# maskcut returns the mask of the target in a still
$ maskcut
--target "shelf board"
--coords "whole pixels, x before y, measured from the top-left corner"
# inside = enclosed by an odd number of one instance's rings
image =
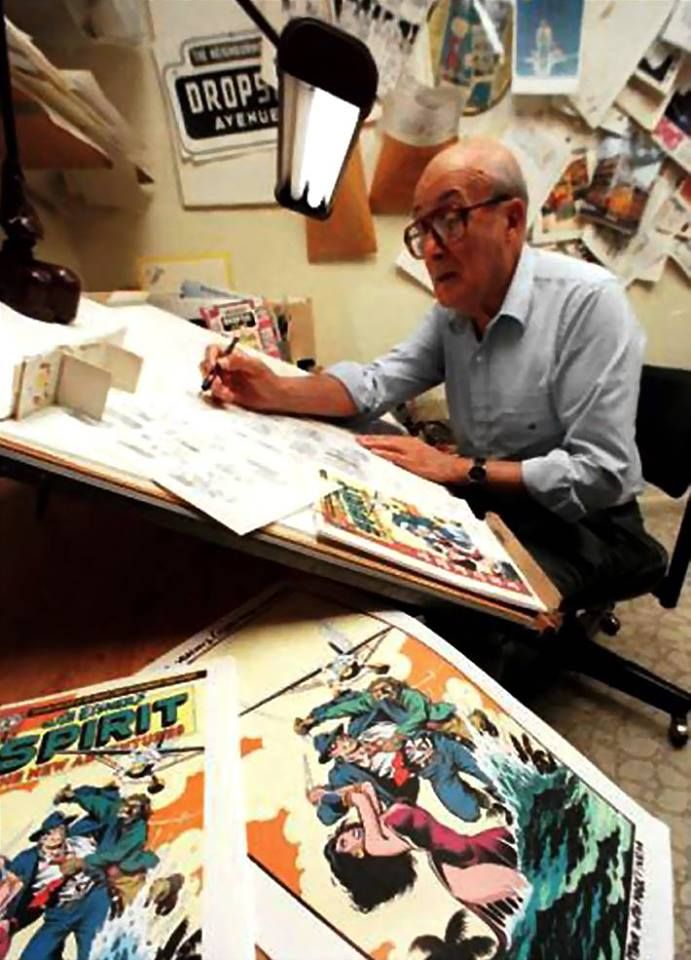
[[[39,103],[22,92],[15,89],[13,93],[17,131],[19,142],[22,165],[27,169],[83,169],[106,168],[112,166],[110,159],[98,149],[54,123],[46,111]],[[4,155],[4,139],[0,128],[0,156]]]

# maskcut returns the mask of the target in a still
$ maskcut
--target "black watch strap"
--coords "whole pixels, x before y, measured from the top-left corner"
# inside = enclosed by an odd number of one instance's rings
[[[474,485],[483,484],[487,482],[486,458],[482,457],[477,457],[473,459],[473,463],[468,472],[468,482]]]

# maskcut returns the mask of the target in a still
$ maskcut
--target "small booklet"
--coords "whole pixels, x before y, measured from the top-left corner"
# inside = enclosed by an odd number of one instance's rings
[[[226,659],[222,664],[121,680],[0,707],[0,959],[75,957],[120,960],[187,960],[203,956],[208,960],[248,960],[254,957],[241,784],[233,662]]]
[[[450,585],[535,611],[544,611],[546,607],[486,523],[478,520],[464,501],[450,498],[442,514],[439,504],[431,510],[321,470],[322,478],[331,484],[331,490],[321,497],[316,506],[318,537],[338,541]]]

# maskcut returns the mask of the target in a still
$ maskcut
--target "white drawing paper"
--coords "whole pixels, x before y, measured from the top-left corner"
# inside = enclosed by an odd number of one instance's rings
[[[675,237],[672,242],[670,250],[670,256],[683,272],[687,280],[691,281],[691,238],[687,237]]]
[[[676,46],[687,52],[691,52],[691,0],[678,0],[677,4],[662,33],[662,39],[667,42]]]
[[[583,50],[579,89],[570,99],[591,128],[599,127],[609,109],[655,38],[659,33],[674,4],[674,0],[641,0],[634,4],[636,11],[634,15],[630,0],[590,0],[585,6],[583,25]]]
[[[430,293],[434,294],[434,288],[430,277],[426,267],[424,261],[412,257],[404,245],[401,250],[396,259],[395,264],[398,269],[421,285]]]
[[[262,436],[262,416],[252,419],[253,429],[241,429],[241,417],[223,417],[224,410],[208,412],[202,405],[157,406],[150,402],[144,406],[133,398],[117,397],[109,406],[106,421],[113,431],[115,443],[136,454],[143,472],[163,487],[242,536],[306,507],[317,499],[319,488],[316,468],[289,456],[277,440]]]

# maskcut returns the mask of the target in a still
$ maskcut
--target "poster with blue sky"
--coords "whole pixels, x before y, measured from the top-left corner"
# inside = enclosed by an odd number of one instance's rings
[[[581,55],[583,10],[584,0],[515,0],[516,22],[514,34],[514,56],[512,90],[518,94],[572,94],[578,89]]]

